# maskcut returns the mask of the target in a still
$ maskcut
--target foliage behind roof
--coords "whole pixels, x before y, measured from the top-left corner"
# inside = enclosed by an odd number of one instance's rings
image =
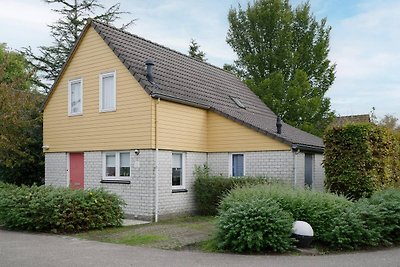
[[[223,116],[291,145],[299,145],[312,148],[322,152],[324,146],[321,138],[308,133],[284,123],[283,123],[281,135],[276,133],[276,116],[244,83],[231,73],[207,63],[196,60],[186,55],[108,25],[91,20],[86,27],[93,27],[114,53],[142,86],[147,93],[154,97],[211,110]],[[145,61],[151,58],[155,64],[153,70],[154,82],[150,83],[146,78]],[[246,108],[240,108],[230,97],[238,97]]]

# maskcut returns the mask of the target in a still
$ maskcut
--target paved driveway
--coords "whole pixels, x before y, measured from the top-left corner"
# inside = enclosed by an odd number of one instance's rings
[[[369,252],[322,256],[254,256],[223,254],[213,254],[185,251],[171,251],[111,244],[75,239],[53,235],[12,232],[0,230],[0,267],[17,266],[132,266],[229,266],[294,266],[298,267],[307,266],[361,266],[365,267],[372,266],[381,266],[400,267],[400,248]]]

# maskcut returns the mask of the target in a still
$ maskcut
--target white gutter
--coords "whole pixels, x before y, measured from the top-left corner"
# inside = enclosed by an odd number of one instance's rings
[[[293,186],[296,187],[297,183],[297,156],[300,152],[301,151],[297,148],[293,148],[293,157],[294,165],[293,169],[294,171],[293,182]]]
[[[160,98],[158,98],[156,103],[155,106],[155,150],[156,148],[155,157],[155,222],[158,222],[159,204],[159,161],[158,157],[159,152],[158,145],[158,122],[157,111],[157,107],[160,101]]]
[[[293,151],[294,168],[294,175],[293,186],[296,187],[297,181],[297,152],[295,151]]]

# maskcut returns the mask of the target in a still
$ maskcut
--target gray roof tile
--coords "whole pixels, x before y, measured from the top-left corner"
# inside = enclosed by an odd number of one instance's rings
[[[319,148],[324,148],[322,139],[284,123],[282,127],[282,134],[276,134],[276,116],[245,84],[232,74],[210,64],[198,61],[188,56],[142,38],[96,21],[92,21],[91,25],[103,38],[113,51],[150,95],[158,94],[158,96],[183,103],[201,106],[270,136],[292,145],[299,144]],[[155,85],[147,81],[145,67],[145,60],[153,58],[155,64],[153,69]],[[246,109],[238,107],[230,97],[239,97]]]

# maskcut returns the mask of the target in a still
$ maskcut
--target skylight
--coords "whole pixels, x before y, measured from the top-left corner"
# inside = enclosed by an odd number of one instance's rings
[[[245,109],[246,107],[241,101],[238,97],[234,97],[230,96],[231,98],[238,107]]]

